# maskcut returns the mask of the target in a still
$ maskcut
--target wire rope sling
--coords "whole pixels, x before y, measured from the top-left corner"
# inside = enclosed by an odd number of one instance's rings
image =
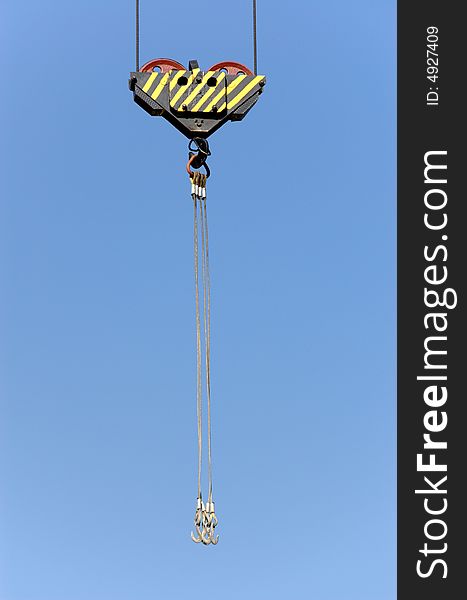
[[[197,371],[196,395],[198,450],[198,471],[196,507],[194,521],[195,532],[191,533],[192,541],[206,545],[217,545],[219,536],[214,532],[218,523],[213,499],[211,429],[211,385],[210,362],[211,314],[209,259],[209,244],[206,184],[211,172],[207,163],[210,152],[208,137],[227,122],[242,120],[256,103],[266,82],[265,76],[257,74],[257,42],[256,29],[257,15],[256,0],[252,0],[254,72],[241,63],[230,61],[219,62],[203,72],[196,60],[190,60],[187,69],[175,60],[164,58],[150,60],[141,67],[139,63],[140,45],[140,0],[136,0],[136,33],[135,37],[136,63],[135,71],[130,73],[129,86],[135,102],[151,116],[161,116],[189,139],[186,169],[190,179],[194,219],[194,259]],[[206,399],[208,482],[206,501],[202,498],[203,414],[203,394]],[[204,386],[202,379],[204,361]]]

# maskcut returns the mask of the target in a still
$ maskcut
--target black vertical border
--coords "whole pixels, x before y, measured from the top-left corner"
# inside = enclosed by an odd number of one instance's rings
[[[398,530],[398,600],[457,600],[466,594],[467,567],[466,524],[467,500],[462,492],[467,473],[467,423],[464,418],[467,382],[465,280],[467,276],[467,227],[466,204],[467,154],[464,147],[467,113],[462,90],[466,88],[467,26],[461,17],[462,3],[427,0],[418,1],[399,0],[398,5],[398,273]],[[424,325],[424,315],[429,312],[424,303],[424,271],[428,264],[424,257],[424,246],[432,248],[444,243],[448,251],[447,262],[437,261],[448,268],[447,286],[456,289],[459,305],[448,312],[446,372],[432,371],[435,375],[447,374],[448,400],[443,408],[448,416],[448,428],[432,437],[447,440],[447,450],[436,451],[436,461],[447,465],[447,510],[440,518],[446,520],[447,536],[438,542],[427,540],[423,528],[431,517],[424,510],[424,496],[415,494],[416,489],[425,488],[423,477],[431,474],[417,472],[416,456],[423,451],[424,415],[430,408],[424,402],[423,393],[428,382],[417,381],[417,375],[424,375],[424,341],[428,333]],[[428,230],[424,224],[424,195],[428,188],[424,180],[424,154],[436,150],[447,150],[447,203],[448,224],[442,232]],[[439,78],[435,84],[427,81],[427,29],[430,25],[438,28]],[[448,577],[443,578],[444,567],[438,564],[428,578],[417,576],[417,561],[421,559],[425,573],[435,558],[446,560]],[[439,88],[439,106],[426,106],[426,96],[430,86]],[[437,550],[447,543],[447,552],[424,557],[420,552],[426,542]],[[433,502],[440,502],[443,495],[432,495]],[[431,473],[433,481],[439,480],[441,473]],[[429,530],[434,533],[443,531],[440,525]],[[443,234],[448,236],[448,240],[440,240]]]

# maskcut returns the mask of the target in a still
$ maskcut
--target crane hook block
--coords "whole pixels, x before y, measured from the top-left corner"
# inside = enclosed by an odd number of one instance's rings
[[[242,120],[257,101],[266,82],[265,76],[253,74],[248,68],[239,63],[229,61],[218,63],[206,71],[202,71],[195,60],[190,61],[187,70],[179,63],[170,59],[156,59],[148,62],[139,71],[130,73],[129,87],[133,94],[135,102],[152,116],[162,116],[189,138],[197,137],[206,139],[226,122]]]

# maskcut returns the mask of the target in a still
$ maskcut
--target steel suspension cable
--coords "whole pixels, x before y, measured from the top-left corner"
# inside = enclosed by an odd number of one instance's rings
[[[254,65],[254,73],[256,76],[258,71],[257,64],[257,4],[256,0],[253,0],[253,7],[252,5],[253,11],[253,43]]]
[[[140,56],[140,0],[135,0],[135,66],[135,70],[139,72]],[[258,68],[257,36],[257,0],[252,0],[253,34],[253,50],[254,72],[257,76]]]
[[[139,70],[139,65],[140,59],[139,61],[140,47],[140,13],[139,0],[136,0],[135,13],[135,43],[136,67],[135,69],[137,73]]]
[[[197,423],[198,445],[198,498],[201,499],[201,482],[202,460],[202,373],[201,350],[201,331],[200,314],[199,291],[199,251],[198,202],[196,196],[193,196],[194,206],[194,259],[195,281],[195,296],[196,318],[196,343],[197,365]]]
[[[211,331],[210,322],[211,313],[210,290],[209,248],[209,243],[206,198],[201,201],[201,227],[203,254],[202,258],[203,262],[203,307],[204,327],[205,349],[205,365],[206,387],[207,413],[208,477],[208,501],[212,501],[212,456],[211,421],[211,387],[210,364],[210,335]]]

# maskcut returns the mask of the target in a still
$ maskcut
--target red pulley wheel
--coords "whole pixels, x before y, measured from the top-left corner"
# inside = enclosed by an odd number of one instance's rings
[[[208,71],[215,71],[225,69],[228,75],[239,75],[237,74],[253,75],[252,71],[245,66],[240,63],[231,61],[225,61],[216,64],[211,67]]]
[[[185,70],[185,67],[175,60],[164,58],[159,59],[154,59],[149,61],[142,66],[139,71],[142,72],[152,72],[155,68],[159,68],[161,73],[166,73],[172,70]]]

